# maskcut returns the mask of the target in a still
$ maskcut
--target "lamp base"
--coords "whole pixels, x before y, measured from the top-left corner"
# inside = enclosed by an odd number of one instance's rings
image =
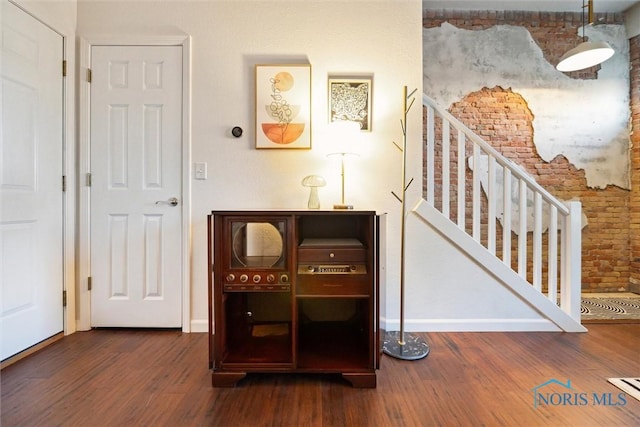
[[[333,208],[337,210],[352,210],[354,209],[353,205],[343,204],[334,204]]]
[[[430,350],[429,346],[422,338],[405,333],[404,334],[403,340],[401,340],[400,332],[395,331],[385,333],[385,340],[383,346],[383,352],[392,357],[403,360],[418,360],[424,358],[429,354]]]

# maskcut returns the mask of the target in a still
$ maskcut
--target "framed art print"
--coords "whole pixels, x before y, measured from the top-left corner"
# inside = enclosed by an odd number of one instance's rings
[[[285,148],[311,149],[311,64],[291,64],[289,65],[256,65],[255,70],[256,116],[256,149]]]
[[[328,88],[329,94],[329,121],[350,121],[357,122],[360,126],[360,131],[371,131],[371,109],[372,77],[358,78],[347,78],[329,77]]]

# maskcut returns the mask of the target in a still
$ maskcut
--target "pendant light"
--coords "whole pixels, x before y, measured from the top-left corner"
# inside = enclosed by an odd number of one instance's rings
[[[593,0],[588,0],[587,6],[583,0],[582,11],[582,32],[583,42],[563,55],[555,68],[562,72],[567,72],[580,70],[592,67],[601,63],[613,56],[614,51],[607,42],[592,42],[586,41],[585,30],[585,8],[588,8],[588,24],[593,24]]]

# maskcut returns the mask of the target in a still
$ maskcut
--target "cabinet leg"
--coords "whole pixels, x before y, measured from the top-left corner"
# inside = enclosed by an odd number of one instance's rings
[[[350,382],[354,388],[376,388],[376,372],[372,373],[342,373],[342,377],[346,380]]]
[[[246,377],[246,372],[212,372],[212,387],[235,387],[236,383]]]

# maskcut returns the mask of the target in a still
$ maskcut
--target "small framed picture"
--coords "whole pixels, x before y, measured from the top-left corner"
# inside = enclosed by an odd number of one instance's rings
[[[289,65],[255,65],[255,91],[256,145],[256,149],[288,148],[311,149],[311,64],[291,64]]]
[[[328,80],[329,112],[329,122],[340,121],[350,121],[357,122],[360,126],[361,131],[371,131],[372,84],[372,77],[361,77],[357,78],[353,77],[346,78],[330,76]]]

